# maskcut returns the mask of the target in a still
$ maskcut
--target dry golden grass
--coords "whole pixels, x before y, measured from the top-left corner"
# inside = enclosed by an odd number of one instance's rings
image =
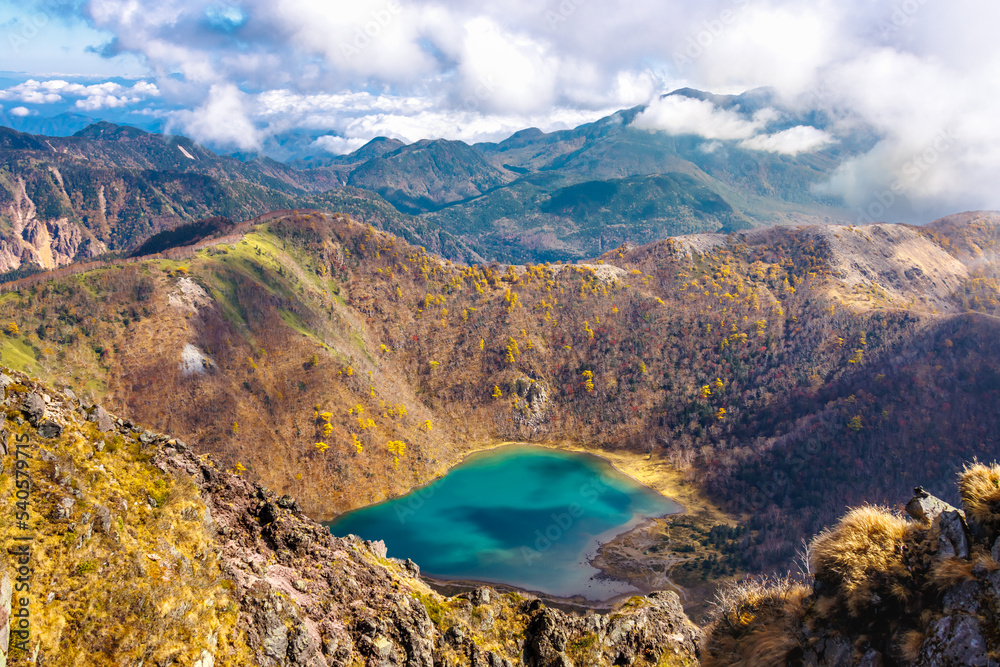
[[[816,537],[812,544],[812,567],[818,580],[837,585],[839,597],[853,615],[860,615],[868,606],[877,587],[898,598],[900,591],[905,592],[905,587],[893,586],[892,581],[908,578],[902,559],[902,544],[912,528],[910,523],[885,509],[871,506],[863,506],[850,511],[834,528],[825,531]]]
[[[974,462],[965,467],[959,475],[959,489],[968,518],[994,531],[1000,528],[1000,467],[995,463],[988,466],[978,462]]]
[[[918,659],[925,637],[924,633],[918,630],[910,630],[904,634],[897,647],[900,654],[905,660],[912,663]]]
[[[957,558],[947,558],[936,563],[931,571],[931,580],[935,587],[943,591],[961,583],[975,578],[973,572],[974,564],[968,560]]]
[[[5,421],[12,438],[28,436],[32,454],[33,495],[31,507],[33,584],[33,640],[48,666],[112,664],[195,664],[205,649],[214,654],[215,665],[248,665],[249,655],[242,632],[237,626],[238,608],[228,583],[224,581],[211,530],[204,521],[206,508],[192,479],[164,474],[151,462],[149,453],[131,435],[101,434],[92,423],[70,423],[60,438],[42,441],[28,425]],[[61,499],[75,496],[70,519],[53,519],[55,506]],[[0,535],[13,531],[11,511],[0,513]],[[98,507],[109,508],[112,523],[107,532],[101,530]],[[10,498],[13,477],[0,473],[0,494]],[[53,463],[43,463],[39,449],[44,449],[56,457]],[[95,451],[94,443],[103,439],[108,445],[100,452]],[[57,469],[70,481],[60,482]],[[146,498],[157,500],[154,508]]]
[[[801,646],[800,630],[806,607],[805,602],[812,593],[811,587],[786,579],[773,580],[764,578],[744,581],[718,592],[716,616],[706,632],[708,637],[703,664],[707,666],[732,666],[747,667],[765,665],[785,665],[790,655]]]

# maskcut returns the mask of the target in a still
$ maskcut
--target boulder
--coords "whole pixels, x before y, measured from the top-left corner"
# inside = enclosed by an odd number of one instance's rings
[[[88,416],[88,421],[96,424],[99,430],[103,433],[110,431],[114,428],[114,423],[108,412],[101,406],[97,404],[90,412]]]
[[[906,504],[906,512],[915,520],[929,523],[934,521],[937,516],[944,512],[950,512],[952,511],[961,513],[961,511],[942,500],[929,494],[920,487],[914,489],[914,497]]]
[[[111,534],[112,518],[111,512],[107,507],[98,504],[94,506],[96,517],[100,528],[103,533],[109,535]]]
[[[489,605],[496,595],[494,591],[489,587],[484,586],[476,589],[469,594],[468,593],[468,598],[474,606]]]
[[[282,495],[277,501],[278,506],[284,509],[287,509],[291,511],[298,511],[298,505],[295,499],[288,495]]]
[[[63,426],[51,420],[47,420],[38,426],[38,432],[40,437],[51,439],[61,436],[63,430]]]
[[[31,392],[24,397],[21,409],[31,425],[37,427],[46,415],[46,405],[42,396],[35,392]]]
[[[375,556],[379,558],[387,558],[387,549],[384,540],[378,540],[376,541],[365,541],[366,545]]]

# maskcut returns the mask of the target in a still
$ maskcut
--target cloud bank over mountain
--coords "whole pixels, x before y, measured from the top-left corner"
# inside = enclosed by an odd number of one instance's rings
[[[637,123],[648,129],[741,143],[744,148],[794,155],[836,146],[838,137],[866,125],[881,137],[873,151],[845,162],[823,190],[844,199],[862,215],[896,219],[970,208],[1000,208],[994,185],[1000,175],[1000,83],[995,76],[1000,54],[992,33],[1000,8],[984,0],[898,0],[893,4],[866,1],[716,0],[696,3],[647,0],[510,0],[484,4],[446,0],[268,1],[165,0],[157,3],[135,0],[40,0],[4,23],[11,46],[21,55],[43,49],[46,30],[77,28],[105,40],[93,48],[107,59],[142,63],[147,73],[137,83],[89,81],[72,90],[72,77],[44,77],[42,71],[0,93],[6,113],[48,113],[45,108],[68,102],[80,110],[133,108],[162,121],[168,129],[217,145],[254,150],[267,135],[293,128],[327,129],[341,140],[326,139],[317,148],[344,152],[379,134],[410,141],[438,137],[475,141],[500,139],[525,126],[554,130],[593,120],[621,108],[652,103]],[[765,85],[775,88],[784,109],[822,111],[834,124],[821,128],[806,124],[764,132],[778,110],[756,110],[756,115],[716,107],[711,101],[658,99],[661,94],[683,86],[732,94]]]

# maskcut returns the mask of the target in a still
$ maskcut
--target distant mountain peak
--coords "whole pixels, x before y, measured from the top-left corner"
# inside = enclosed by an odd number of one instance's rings
[[[74,137],[95,140],[110,140],[133,139],[148,136],[148,133],[140,129],[131,126],[119,125],[105,121],[99,121],[86,127],[72,135]]]

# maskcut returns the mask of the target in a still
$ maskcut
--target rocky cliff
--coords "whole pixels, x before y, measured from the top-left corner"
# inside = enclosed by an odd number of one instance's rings
[[[632,598],[606,615],[573,615],[549,608],[534,598],[483,588],[451,599],[438,595],[420,579],[418,565],[388,558],[383,544],[336,537],[301,513],[294,498],[277,495],[233,472],[219,469],[209,456],[198,456],[188,444],[111,416],[102,407],[82,404],[71,391],[55,392],[11,370],[0,376],[4,388],[0,520],[5,552],[0,564],[0,628],[0,664],[75,665],[102,664],[213,665],[479,665],[696,664],[701,633],[684,615],[675,593]]]
[[[90,259],[107,251],[107,246],[96,238],[84,227],[64,216],[42,219],[35,203],[27,192],[23,180],[17,180],[11,188],[11,199],[5,205],[0,196],[0,218],[9,222],[9,229],[0,231],[0,274],[16,270],[25,265],[46,269],[50,269],[69,264],[74,261]]]

